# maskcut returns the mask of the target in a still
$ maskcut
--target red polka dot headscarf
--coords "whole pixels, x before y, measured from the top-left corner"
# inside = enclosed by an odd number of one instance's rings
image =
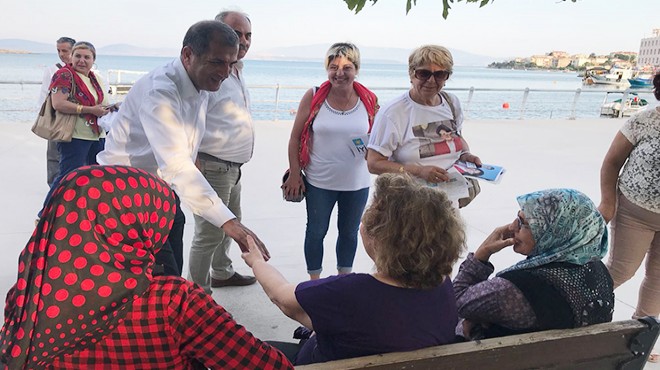
[[[95,343],[111,332],[130,309],[131,302],[143,294],[149,287],[155,253],[165,241],[173,222],[176,204],[173,192],[163,181],[139,169],[120,166],[90,166],[77,169],[64,177],[44,208],[41,219],[27,245],[20,254],[17,281],[7,295],[4,325],[0,334],[0,361],[11,369],[40,369],[57,357],[83,349]]]

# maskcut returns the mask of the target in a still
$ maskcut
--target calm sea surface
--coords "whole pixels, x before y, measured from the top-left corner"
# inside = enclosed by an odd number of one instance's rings
[[[579,118],[599,117],[599,109],[606,95],[603,91],[582,86],[580,78],[574,73],[546,71],[499,70],[482,67],[456,67],[445,88],[459,97],[469,118],[514,119],[523,118],[566,118],[570,117],[576,89],[582,88],[576,108],[575,116]],[[263,120],[291,119],[305,90],[312,86],[317,86],[327,78],[320,58],[318,62],[300,61],[268,61],[246,60],[244,72],[252,97],[254,118]],[[24,82],[40,82],[46,65],[59,61],[56,54],[0,54],[0,122],[11,121],[33,121],[38,107],[39,85]],[[393,64],[363,63],[358,80],[374,91],[382,104],[406,91],[409,86],[409,79],[406,64]],[[116,74],[108,70],[149,71],[168,62],[172,58],[154,57],[99,56],[95,65],[104,80],[114,82],[117,78]],[[122,82],[137,79],[139,74],[122,74]],[[526,87],[531,90],[523,107],[523,91]],[[639,94],[649,101],[653,100],[652,94]],[[470,99],[470,87],[476,88]],[[123,96],[117,95],[112,100],[121,100]],[[503,109],[503,103],[508,103],[509,109]],[[553,90],[544,92],[532,90]],[[8,84],[2,82],[17,82]]]

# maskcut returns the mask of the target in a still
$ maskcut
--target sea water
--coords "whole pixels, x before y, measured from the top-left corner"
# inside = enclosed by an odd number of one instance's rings
[[[456,66],[453,74],[447,82],[445,89],[457,95],[468,118],[479,119],[564,118],[575,116],[579,118],[598,117],[605,95],[604,90],[584,87],[575,72],[528,70],[501,70],[482,67],[470,67]],[[250,89],[254,119],[263,120],[293,120],[300,99],[306,90],[313,86],[317,86],[327,79],[321,58],[317,61],[299,61],[245,60],[244,75]],[[11,121],[33,121],[40,104],[37,100],[45,66],[59,61],[56,54],[0,54],[0,122]],[[381,105],[406,91],[411,86],[406,64],[371,63],[364,61],[356,79],[377,93]],[[123,70],[138,72],[147,72],[168,62],[173,58],[161,57],[112,56],[98,55],[95,66],[104,81],[114,81],[117,77],[108,71]],[[121,78],[125,81],[138,78],[140,74],[128,74]],[[582,90],[573,113],[573,106],[578,88]],[[645,92],[639,96],[650,101],[654,100],[651,94]],[[110,96],[112,101],[122,100],[122,95]],[[532,90],[525,99],[524,89]],[[476,89],[471,95],[469,88]]]

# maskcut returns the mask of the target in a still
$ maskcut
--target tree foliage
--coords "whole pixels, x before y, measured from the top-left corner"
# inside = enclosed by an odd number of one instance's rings
[[[479,3],[479,7],[482,7],[490,3],[494,2],[494,0],[442,0],[443,4],[443,11],[442,15],[444,19],[447,19],[452,4],[464,1],[467,3]],[[355,11],[356,14],[360,12],[364,7],[368,1],[372,2],[372,6],[376,4],[378,0],[344,0],[348,7],[350,11]],[[416,5],[416,0],[406,0],[406,16],[412,7]],[[577,2],[577,0],[569,0],[573,2]],[[568,1],[566,0],[560,0],[563,1]]]

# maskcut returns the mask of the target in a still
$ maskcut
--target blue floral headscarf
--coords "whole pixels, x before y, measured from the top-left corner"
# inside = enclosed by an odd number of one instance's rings
[[[517,200],[531,229],[532,234],[536,243],[534,249],[525,260],[521,261],[498,274],[508,271],[531,268],[554,262],[565,262],[582,265],[595,258],[601,259],[607,253],[608,236],[605,222],[592,201],[585,194],[573,189],[549,189],[518,196]]]

